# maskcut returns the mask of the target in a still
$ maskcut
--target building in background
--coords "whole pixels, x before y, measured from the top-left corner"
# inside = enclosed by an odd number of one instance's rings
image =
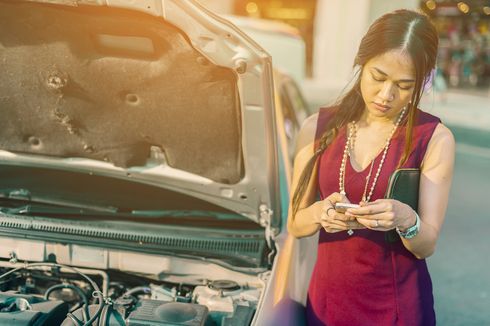
[[[305,45],[305,69],[306,67],[305,75],[311,79],[312,73],[314,24],[317,4],[317,0],[252,0],[234,0],[234,14],[238,15],[264,19],[280,21],[288,24],[296,28],[304,39]]]
[[[274,0],[199,0],[206,6],[218,13],[238,15],[264,19],[277,20],[296,27],[305,41],[305,74],[307,78],[302,85],[307,98],[313,106],[317,106],[333,102],[341,94],[343,89],[352,79],[354,57],[361,39],[370,24],[381,15],[392,10],[403,8],[415,10],[422,10],[432,17],[441,35],[441,47],[438,62],[440,76],[438,80],[449,87],[468,90],[488,90],[490,82],[490,54],[489,45],[490,0],[473,0],[461,1],[437,0]]]
[[[444,1],[421,1],[420,6],[422,10],[432,17],[440,36],[440,47],[438,61],[438,68],[441,76],[450,88],[456,88],[472,92],[487,92],[490,86],[490,0]]]

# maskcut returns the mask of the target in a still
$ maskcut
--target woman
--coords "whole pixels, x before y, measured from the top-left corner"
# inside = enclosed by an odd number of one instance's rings
[[[308,291],[307,320],[310,325],[435,325],[431,282],[425,261],[434,251],[445,214],[452,176],[455,144],[451,132],[435,117],[418,109],[421,94],[434,69],[438,43],[437,32],[426,16],[413,11],[399,10],[383,16],[373,23],[362,40],[355,61],[355,66],[359,68],[359,75],[354,85],[335,107],[321,109],[319,113],[307,119],[300,132],[294,165],[292,190],[294,194],[290,208],[288,231],[297,237],[305,237],[320,232],[317,259]],[[390,175],[399,167],[421,169],[418,214],[408,205],[397,200],[383,199]],[[360,203],[360,207],[340,213],[334,207],[337,202]],[[399,235],[395,242],[387,240],[386,233],[396,229]]]

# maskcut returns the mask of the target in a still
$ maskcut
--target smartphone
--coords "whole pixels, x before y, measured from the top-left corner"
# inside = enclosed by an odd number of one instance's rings
[[[347,209],[352,208],[357,208],[361,207],[357,204],[347,203],[341,203],[339,202],[335,204],[335,210],[340,213],[345,213]]]

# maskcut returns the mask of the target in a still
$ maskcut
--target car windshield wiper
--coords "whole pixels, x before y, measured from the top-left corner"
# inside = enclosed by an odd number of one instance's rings
[[[80,210],[99,212],[117,212],[117,208],[112,206],[89,205],[87,204],[70,202],[52,198],[46,197],[33,196],[29,190],[21,188],[17,189],[4,189],[0,190],[0,206],[7,206],[3,204],[16,204],[16,203],[29,205],[39,207],[51,208],[61,210],[73,209],[73,211]],[[28,211],[34,208],[27,208]]]
[[[137,217],[157,219],[162,218],[209,218],[209,217],[220,220],[227,220],[244,219],[236,214],[202,211],[176,210],[135,210],[124,212],[116,211],[102,211],[72,207],[61,207],[29,204],[20,207],[10,208],[0,207],[0,212],[16,215],[25,215],[54,216],[60,215],[65,216],[77,216],[100,217],[110,217],[133,218]]]
[[[50,206],[34,204],[28,204],[18,207],[0,207],[0,212],[5,213],[17,215],[93,215],[105,215],[117,214],[117,211],[102,211],[90,209],[74,207],[69,207]]]
[[[215,212],[211,211],[189,210],[132,210],[131,213],[134,216],[138,216],[151,218],[152,217],[156,218],[165,217],[176,217],[174,218],[184,217],[203,218],[210,217],[223,220],[244,219],[240,215],[232,213]]]
[[[220,220],[229,220],[244,219],[240,214],[233,213],[197,210],[173,210],[157,209],[148,210],[140,209],[120,208],[112,206],[96,206],[87,204],[67,202],[45,198],[33,197],[27,189],[5,189],[0,191],[0,212],[10,214],[18,215],[61,216],[76,216],[99,217],[139,218],[138,217],[150,219],[175,218],[193,218],[200,219],[210,218]],[[16,203],[15,207],[12,207],[12,203]],[[8,203],[9,207],[3,204]]]

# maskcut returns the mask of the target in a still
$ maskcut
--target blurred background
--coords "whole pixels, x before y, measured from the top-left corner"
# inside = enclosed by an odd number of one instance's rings
[[[436,115],[452,130],[457,142],[456,165],[446,220],[435,254],[427,260],[433,279],[438,325],[490,325],[490,261],[486,256],[490,246],[490,214],[488,208],[490,184],[490,0],[468,0],[462,1],[440,0],[232,0],[198,0],[201,4],[230,20],[254,39],[271,54],[274,67],[291,77],[294,82],[294,87],[288,83],[289,101],[294,112],[297,102],[307,106],[307,115],[315,112],[320,106],[332,104],[352,78],[352,64],[361,38],[371,23],[379,16],[389,11],[404,8],[423,11],[431,17],[439,32],[440,40],[436,74],[431,88],[425,93],[421,106],[423,110]]]
[[[453,90],[475,93],[488,96],[490,89],[490,0],[449,1],[393,0],[220,0],[201,0],[200,2],[216,13],[227,15],[232,15],[281,22],[293,27],[304,42],[304,67],[302,85],[307,98],[311,101],[321,103],[335,98],[349,79],[354,56],[361,38],[371,23],[383,13],[396,9],[405,8],[423,11],[431,16],[440,34],[440,48],[438,60],[439,84]],[[327,94],[324,87],[328,88]]]

